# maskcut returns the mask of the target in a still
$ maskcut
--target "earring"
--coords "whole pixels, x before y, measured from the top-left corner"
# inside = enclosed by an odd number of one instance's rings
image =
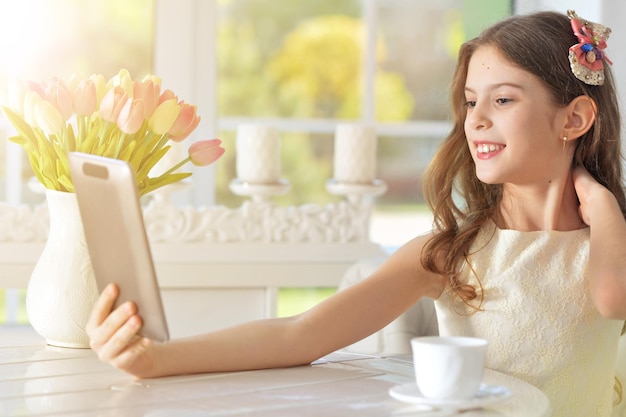
[[[564,149],[565,151],[565,146],[568,139],[567,135],[564,135],[562,138],[563,151]]]

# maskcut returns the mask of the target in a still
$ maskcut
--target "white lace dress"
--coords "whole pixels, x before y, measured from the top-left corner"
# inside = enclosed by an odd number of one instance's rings
[[[474,272],[481,279],[484,293],[483,311],[474,313],[445,291],[435,303],[441,335],[469,335],[487,338],[489,343],[486,367],[518,377],[540,388],[550,399],[555,417],[573,417],[610,416],[613,408],[615,373],[618,342],[623,322],[603,318],[594,308],[587,292],[585,279],[589,248],[589,228],[567,232],[548,231],[526,232],[501,230],[491,224],[478,235],[469,259],[471,266],[464,269],[464,278],[475,283]]]

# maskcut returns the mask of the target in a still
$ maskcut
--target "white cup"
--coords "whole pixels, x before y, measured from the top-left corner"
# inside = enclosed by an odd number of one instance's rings
[[[487,340],[471,337],[445,337],[433,336],[431,337],[418,337],[411,339],[414,366],[417,386],[424,398],[448,400],[467,399],[473,398],[478,391],[482,382],[487,346]]]

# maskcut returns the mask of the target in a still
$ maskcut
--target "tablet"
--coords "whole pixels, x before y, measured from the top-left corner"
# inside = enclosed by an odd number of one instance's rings
[[[129,164],[125,161],[75,152],[68,154],[72,181],[74,185],[88,249],[98,288],[100,292],[110,283],[116,283],[121,291],[115,307],[129,300],[135,302],[144,324],[139,334],[163,343],[169,339],[169,334],[154,266],[146,231],[134,173]]]

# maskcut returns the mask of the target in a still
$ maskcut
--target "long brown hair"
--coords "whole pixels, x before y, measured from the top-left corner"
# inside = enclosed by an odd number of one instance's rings
[[[622,180],[622,165],[620,129],[620,113],[611,69],[605,64],[605,83],[600,86],[587,85],[574,76],[569,66],[568,53],[570,46],[578,43],[567,16],[554,12],[540,12],[534,14],[511,17],[488,28],[478,37],[465,43],[460,50],[451,88],[451,99],[454,118],[452,130],[435,155],[424,175],[423,186],[425,198],[434,214],[436,234],[426,245],[421,255],[421,261],[425,268],[446,277],[449,288],[467,304],[478,297],[476,288],[459,280],[460,269],[478,232],[489,219],[495,221],[502,196],[502,185],[491,185],[480,182],[475,173],[475,165],[468,149],[464,127],[466,112],[464,91],[469,62],[477,48],[485,46],[495,47],[514,64],[539,78],[549,90],[556,106],[566,106],[575,98],[582,95],[590,96],[597,105],[596,121],[589,131],[577,140],[572,166],[584,166],[594,178],[613,192],[626,218],[626,201]]]

